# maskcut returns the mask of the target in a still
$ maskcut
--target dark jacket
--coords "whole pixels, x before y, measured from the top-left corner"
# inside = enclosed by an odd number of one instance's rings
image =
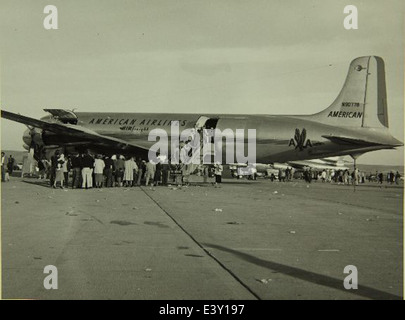
[[[108,158],[106,158],[105,160],[104,158],[105,168],[106,169],[113,169],[113,167],[114,163],[112,159]]]
[[[93,168],[94,164],[94,160],[90,155],[86,154],[82,157],[81,162],[83,168],[89,167],[87,168]]]
[[[71,157],[71,162],[72,168],[81,168],[82,164],[81,163],[81,158],[79,157],[73,157],[72,159]]]

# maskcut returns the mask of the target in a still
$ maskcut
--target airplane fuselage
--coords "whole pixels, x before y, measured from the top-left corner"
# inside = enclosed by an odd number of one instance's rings
[[[256,129],[256,161],[263,163],[284,162],[292,160],[310,159],[360,153],[380,149],[382,145],[391,148],[398,142],[388,134],[383,134],[379,129],[372,129],[344,127],[340,128],[333,125],[327,125],[316,121],[310,120],[310,116],[264,115],[226,115],[222,114],[214,115],[205,115],[211,119],[218,119],[214,127],[222,132],[229,128],[233,133],[238,129],[244,130],[245,144],[245,154],[247,150],[248,129]],[[178,120],[180,132],[187,129],[194,128],[201,114],[175,114],[153,113],[75,113],[77,117],[77,125],[100,134],[120,139],[148,149],[157,142],[149,141],[148,137],[153,129],[164,129],[171,139],[171,123]],[[372,140],[376,145],[354,146],[350,144],[344,145],[335,143],[324,136],[336,136],[359,140]],[[52,144],[52,135],[44,133],[43,138],[45,144]],[[306,134],[303,140],[297,139],[296,135],[297,129],[301,135],[304,130]],[[52,117],[48,116],[41,119],[47,121]],[[223,160],[227,148],[223,147]]]

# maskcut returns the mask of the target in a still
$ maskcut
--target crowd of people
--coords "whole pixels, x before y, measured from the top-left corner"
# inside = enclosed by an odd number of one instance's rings
[[[156,163],[131,156],[117,155],[110,156],[98,154],[94,156],[87,152],[85,153],[66,156],[58,150],[57,150],[49,161],[45,159],[38,161],[39,179],[49,179],[50,185],[54,188],[78,188],[87,189],[91,188],[114,187],[131,187],[144,185],[152,187],[160,185],[167,185],[171,183],[178,185],[189,185],[189,177],[193,170],[193,165],[184,164],[182,165],[172,165],[168,162],[160,162]],[[219,185],[222,181],[221,179],[223,168],[221,164],[217,164],[213,166],[215,178],[215,185]]]
[[[334,183],[347,185],[356,184],[364,184],[366,181],[371,182],[376,182],[382,184],[384,180],[389,184],[399,184],[402,175],[397,171],[395,173],[391,171],[386,174],[378,171],[374,174],[361,171],[357,168],[352,171],[339,169],[339,170],[330,169],[318,170],[314,170],[308,167],[298,173],[299,174],[298,178],[302,178],[309,183],[314,180],[317,181]],[[290,181],[294,176],[294,169],[290,168],[284,169],[279,169],[278,178],[279,182]],[[273,181],[276,177],[272,174],[274,176],[269,178]]]
[[[109,187],[130,187],[144,185],[153,187],[159,185],[167,185],[172,183],[178,185],[188,185],[190,175],[197,170],[204,178],[205,183],[209,177],[215,177],[215,185],[220,187],[222,180],[223,167],[219,162],[212,165],[201,165],[196,168],[193,164],[170,165],[170,162],[155,163],[131,156],[117,155],[110,156],[101,154],[93,156],[88,152],[66,156],[57,150],[50,160],[45,159],[38,161],[39,179],[49,179],[52,188],[84,188],[82,189]],[[310,184],[312,180],[346,185],[357,184],[362,184],[367,181],[381,184],[385,182],[389,184],[399,184],[402,177],[398,171],[367,173],[356,168],[352,171],[339,169],[339,170],[330,169],[316,170],[308,167],[303,170],[297,170],[291,167],[284,169],[279,169],[277,178],[277,172],[268,173],[269,178],[273,181],[287,182],[299,178]],[[2,152],[1,178],[3,182],[8,181],[16,166],[16,162],[12,155],[7,158],[4,152]]]
[[[385,181],[390,184],[399,184],[401,177],[400,173],[397,170],[395,174],[393,171],[391,171],[387,173],[385,177],[386,178]],[[384,178],[384,173],[376,171],[375,175],[371,175],[371,173],[368,177],[368,181],[371,182],[376,182],[380,184],[383,184]]]
[[[39,174],[39,179],[49,179],[50,185],[54,188],[60,187],[62,188],[66,187],[88,189],[92,188],[113,187],[125,187],[140,186],[144,179],[146,185],[152,186],[161,184],[167,185],[170,168],[168,164],[162,163],[155,163],[130,156],[116,155],[110,156],[98,154],[94,156],[87,152],[66,157],[58,149],[49,161],[45,159],[38,162]],[[68,180],[71,175],[71,181]]]
[[[332,169],[328,170],[325,169],[321,171],[313,171],[310,169],[305,170],[304,174],[304,178],[307,182],[311,182],[311,180],[318,180],[324,182],[331,182],[339,184],[343,184],[347,185],[354,184],[365,183],[365,173],[361,171],[360,172],[357,168],[351,172],[348,169],[342,170],[343,169],[335,170]]]

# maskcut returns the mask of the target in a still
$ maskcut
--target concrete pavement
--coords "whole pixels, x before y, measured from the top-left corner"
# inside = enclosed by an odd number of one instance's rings
[[[316,183],[308,185],[303,182],[277,183],[266,180],[250,181],[226,180],[221,189],[203,185],[185,187],[127,188],[80,190],[51,189],[35,180],[24,181],[13,176],[11,182],[2,184],[2,238],[3,298],[54,299],[311,299],[400,299],[403,289],[403,187],[358,186],[355,193],[353,187]],[[359,290],[347,290],[343,288],[344,268],[349,264],[358,268]],[[45,275],[43,270],[46,265],[55,265],[58,270],[58,290],[47,290],[42,286]]]

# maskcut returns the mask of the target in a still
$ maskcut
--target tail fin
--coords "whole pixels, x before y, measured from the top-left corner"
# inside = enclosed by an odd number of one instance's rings
[[[388,128],[388,121],[385,74],[384,62],[382,58],[374,56],[358,57],[351,62],[345,82],[341,91],[333,103],[326,109],[312,116],[313,120],[338,126],[362,127],[379,128]]]

